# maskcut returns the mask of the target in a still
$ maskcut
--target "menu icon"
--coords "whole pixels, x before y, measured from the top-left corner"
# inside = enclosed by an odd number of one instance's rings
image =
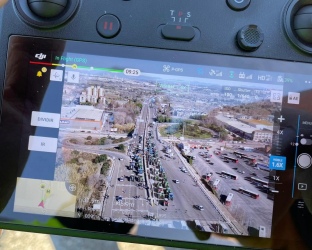
[[[282,102],[283,92],[279,90],[271,90],[270,101],[271,102],[283,103]]]
[[[288,92],[288,103],[291,104],[299,104],[300,100],[300,93],[294,92]]]
[[[51,81],[62,81],[63,79],[63,70],[61,70],[51,69],[50,78]]]
[[[79,83],[79,74],[80,76],[79,72],[73,71],[68,71],[67,80],[67,82],[74,83]]]

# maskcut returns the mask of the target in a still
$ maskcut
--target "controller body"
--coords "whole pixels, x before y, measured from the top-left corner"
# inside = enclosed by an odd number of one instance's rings
[[[185,0],[179,1],[153,1],[133,0],[129,1],[95,0],[91,2],[82,0],[77,3],[75,11],[64,23],[58,26],[49,28],[49,24],[39,27],[26,23],[19,8],[26,8],[18,6],[18,1],[10,1],[1,11],[0,42],[1,40],[1,58],[5,58],[6,52],[6,45],[11,34],[52,38],[125,45],[144,47],[160,48],[174,50],[233,55],[249,57],[268,58],[292,61],[311,62],[311,56],[297,48],[290,40],[285,29],[285,16],[290,4],[294,2],[298,2],[302,5],[308,4],[310,1],[268,1],[264,2],[253,1],[243,10],[232,10],[226,0],[196,1],[196,3]],[[263,31],[263,43],[256,51],[246,51],[240,48],[237,43],[237,33],[247,25],[256,25]],[[162,32],[162,27],[167,24],[194,28],[194,38],[188,41],[172,38],[166,39]],[[106,38],[100,35],[97,28],[97,22],[104,15],[112,15],[119,20],[119,32],[112,37]],[[3,79],[4,61],[1,65],[1,80]],[[68,1],[69,5],[74,1]]]
[[[11,0],[0,11],[0,92],[3,93],[9,40],[12,35],[31,37],[87,42],[99,44],[124,45],[134,49],[138,47],[162,49],[171,51],[169,61],[174,59],[174,53],[182,51],[203,54],[224,55],[245,58],[273,59],[282,62],[291,62],[308,63],[312,63],[312,46],[309,33],[312,27],[309,20],[312,15],[312,0],[268,0],[264,1],[254,0],[159,0],[155,1],[145,0],[62,0],[51,1]],[[39,50],[36,55],[38,60],[42,54]],[[83,235],[89,237],[95,237],[90,234]],[[128,238],[126,240],[131,241],[134,239]],[[2,103],[0,98],[0,109]],[[32,232],[38,230],[33,228]],[[182,61],[178,63],[186,63]]]

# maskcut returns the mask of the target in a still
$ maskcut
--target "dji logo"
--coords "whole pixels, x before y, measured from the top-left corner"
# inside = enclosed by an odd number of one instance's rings
[[[36,54],[35,57],[35,58],[39,58],[37,59],[42,60],[46,58],[46,55],[41,53],[40,54]]]

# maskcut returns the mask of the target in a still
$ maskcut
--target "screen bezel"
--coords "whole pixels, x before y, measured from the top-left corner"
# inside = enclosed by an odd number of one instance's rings
[[[300,67],[292,63],[275,60],[247,58],[222,55],[205,54],[190,52],[179,52],[175,51],[121,46],[115,45],[107,45],[92,43],[92,46],[84,46],[91,43],[80,42],[26,37],[12,36],[10,39],[8,54],[7,70],[5,83],[11,79],[9,73],[15,65],[20,65],[18,71],[26,72],[26,67],[24,63],[29,59],[27,58],[23,61],[16,61],[15,53],[28,53],[35,48],[39,48],[43,50],[58,51],[62,50],[73,53],[81,53],[81,46],[83,46],[83,53],[97,55],[105,48],[105,52],[101,52],[105,56],[133,58],[137,59],[157,61],[169,61],[175,63],[184,63],[198,65],[208,65],[213,63],[214,66],[225,67],[232,67],[239,64],[239,68],[277,72],[309,74],[310,64],[300,63]],[[82,237],[118,240],[121,235],[123,241],[173,246],[194,248],[195,244],[197,248],[204,248],[208,245],[198,242],[187,242],[171,241],[167,239],[145,238],[138,236],[134,237],[114,230],[106,230],[105,234],[96,232],[91,232],[92,222],[88,228],[85,223],[82,227],[58,229],[52,227],[48,228],[42,225],[38,228],[30,225],[16,224],[9,222],[1,222],[2,228],[14,229],[37,232],[43,232]],[[248,237],[231,236],[228,238],[240,238],[241,243],[248,242],[246,247],[259,247],[263,248],[274,247],[274,243],[275,239],[263,239]],[[11,80],[15,82],[22,82],[28,77],[24,74],[17,74],[17,79]],[[15,164],[19,157],[10,157],[5,164],[8,165]],[[6,89],[9,85],[4,85],[4,93],[9,93]],[[21,127],[14,128],[21,133]],[[220,247],[216,245],[212,245],[217,249]],[[16,178],[16,173],[11,177]],[[20,145],[16,142],[16,148]],[[20,96],[20,101],[24,101]],[[220,246],[221,249],[226,246]],[[12,159],[15,163],[11,163]],[[70,221],[75,219],[67,219]]]

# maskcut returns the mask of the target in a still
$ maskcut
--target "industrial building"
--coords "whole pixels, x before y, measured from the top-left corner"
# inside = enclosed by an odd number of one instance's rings
[[[246,121],[244,122],[237,120],[232,117],[221,115],[219,115],[215,117],[223,123],[226,129],[235,134],[236,134],[245,139],[251,140],[259,142],[272,142],[273,134],[273,126],[269,126],[261,124],[247,124]]]
[[[95,130],[100,130],[102,127],[103,123],[105,120],[104,110],[96,109],[92,106],[86,106],[78,105],[74,107],[62,107],[60,124],[60,128],[76,129]]]

